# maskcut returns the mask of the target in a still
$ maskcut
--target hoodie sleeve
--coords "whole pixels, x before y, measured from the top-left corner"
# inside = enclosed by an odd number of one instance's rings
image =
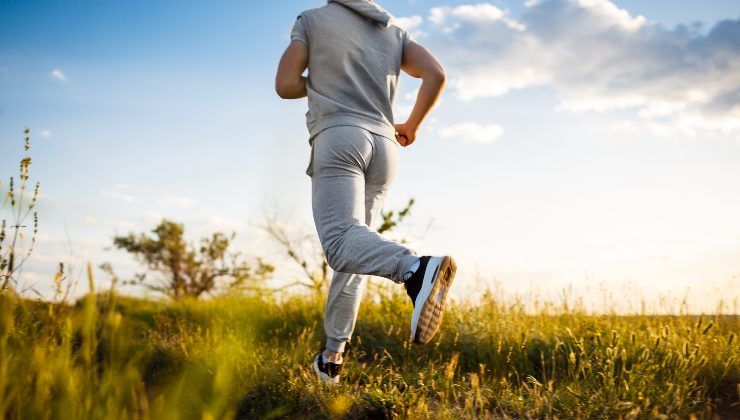
[[[309,43],[307,29],[306,19],[305,15],[302,13],[298,15],[291,31],[291,41],[297,41],[302,42],[308,46]]]

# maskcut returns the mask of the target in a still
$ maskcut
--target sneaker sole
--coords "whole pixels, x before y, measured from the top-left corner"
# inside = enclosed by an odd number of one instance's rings
[[[423,284],[418,296],[412,320],[412,332],[413,342],[417,344],[426,344],[434,337],[440,326],[443,316],[446,297],[456,273],[456,263],[452,257],[447,256],[443,257],[432,257],[427,266],[425,281],[432,269],[437,271],[431,276],[431,280]],[[419,300],[423,300],[423,304],[419,305]]]
[[[328,375],[325,373],[320,371],[317,362],[314,358],[314,362],[312,364],[313,369],[316,374],[317,374],[318,378],[325,382],[330,384],[335,385],[339,384],[339,376],[337,376],[333,378]]]

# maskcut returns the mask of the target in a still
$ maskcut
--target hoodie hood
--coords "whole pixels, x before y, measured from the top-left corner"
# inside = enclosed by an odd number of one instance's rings
[[[384,27],[389,27],[393,22],[394,18],[392,15],[377,4],[368,0],[328,0],[327,4],[334,2],[339,3],[355,11],[363,16],[372,20]]]

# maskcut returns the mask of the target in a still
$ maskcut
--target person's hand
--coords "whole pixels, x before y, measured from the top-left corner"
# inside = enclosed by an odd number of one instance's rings
[[[406,147],[410,145],[415,141],[418,129],[418,127],[412,125],[407,122],[402,124],[395,124],[396,138],[400,145]]]

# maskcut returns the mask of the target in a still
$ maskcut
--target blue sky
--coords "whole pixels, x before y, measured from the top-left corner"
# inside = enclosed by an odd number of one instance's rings
[[[418,202],[410,232],[420,252],[455,254],[463,268],[458,293],[466,296],[496,282],[509,292],[536,289],[549,297],[569,284],[582,291],[604,287],[651,298],[668,292],[681,297],[688,289],[696,301],[713,306],[715,298],[737,299],[740,271],[740,137],[738,97],[740,90],[740,7],[734,1],[508,1],[482,2],[405,0],[380,2],[445,64],[451,83],[414,146],[402,151],[400,173],[386,206],[393,209],[413,196]],[[273,93],[274,73],[296,15],[302,10],[323,5],[324,1],[255,2],[179,2],[5,1],[0,6],[0,165],[3,178],[12,174],[22,149],[21,130],[28,125],[33,131],[33,178],[42,182],[40,243],[22,278],[47,295],[56,260],[111,262],[125,275],[135,267],[122,253],[103,249],[115,234],[150,229],[163,216],[185,223],[193,239],[214,229],[238,231],[242,251],[279,260],[279,256],[253,224],[259,223],[264,206],[278,201],[293,225],[311,233],[309,180],[303,172],[308,161],[305,100],[283,101]],[[397,105],[399,119],[406,113],[419,82],[404,75]],[[74,248],[67,250],[67,234]]]

